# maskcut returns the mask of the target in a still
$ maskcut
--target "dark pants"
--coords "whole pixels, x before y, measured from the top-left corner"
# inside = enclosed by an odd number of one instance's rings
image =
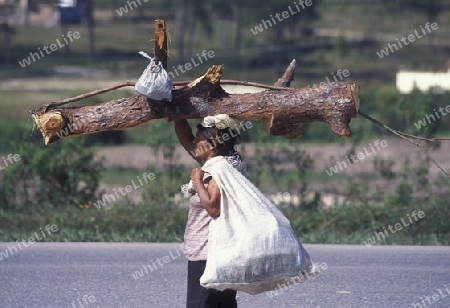
[[[228,290],[220,291],[213,289],[208,289],[201,286],[199,281],[204,271],[206,265],[206,261],[188,261],[188,273],[187,296],[186,308],[214,308],[218,307],[225,308],[237,308],[236,295],[236,291],[227,289]]]

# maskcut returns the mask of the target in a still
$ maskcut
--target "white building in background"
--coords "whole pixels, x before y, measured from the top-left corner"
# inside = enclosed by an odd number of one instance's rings
[[[423,92],[427,92],[428,90],[432,89],[437,92],[450,91],[450,67],[447,72],[430,72],[410,71],[400,70],[396,75],[396,86],[398,90],[402,93],[409,93],[413,91],[413,89],[417,89]]]
[[[77,4],[77,0],[60,0],[58,1],[57,2],[57,6],[62,7],[75,7]]]

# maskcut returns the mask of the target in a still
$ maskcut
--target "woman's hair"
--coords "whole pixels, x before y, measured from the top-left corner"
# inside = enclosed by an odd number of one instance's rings
[[[198,133],[199,137],[205,140],[216,148],[216,155],[221,156],[229,156],[236,155],[235,145],[239,144],[241,142],[241,138],[238,132],[230,128],[220,129],[216,127],[205,127],[200,124],[197,125]]]

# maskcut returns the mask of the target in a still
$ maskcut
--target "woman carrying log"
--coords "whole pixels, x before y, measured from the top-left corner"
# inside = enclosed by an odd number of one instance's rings
[[[184,252],[188,260],[187,308],[205,308],[226,307],[230,308],[237,307],[236,296],[236,291],[228,289],[221,291],[212,288],[208,289],[200,285],[200,280],[206,265],[209,229],[210,222],[215,218],[220,216],[220,203],[221,197],[220,190],[216,182],[210,174],[203,171],[199,168],[194,168],[191,173],[191,180],[187,186],[187,190],[191,195],[189,202],[189,214],[184,236]],[[226,115],[207,116],[203,122],[197,125],[197,131],[195,137],[186,119],[174,121],[176,134],[181,144],[188,153],[201,165],[213,157],[222,156],[246,177],[247,175],[246,167],[235,147],[240,141],[239,130],[239,122]]]

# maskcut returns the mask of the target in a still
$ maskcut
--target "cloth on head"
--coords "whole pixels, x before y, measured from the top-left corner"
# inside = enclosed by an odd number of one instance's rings
[[[239,121],[233,118],[226,114],[217,114],[219,115],[205,117],[201,123],[200,124],[205,127],[216,127],[219,129],[231,128],[232,130],[239,131],[241,125]]]

